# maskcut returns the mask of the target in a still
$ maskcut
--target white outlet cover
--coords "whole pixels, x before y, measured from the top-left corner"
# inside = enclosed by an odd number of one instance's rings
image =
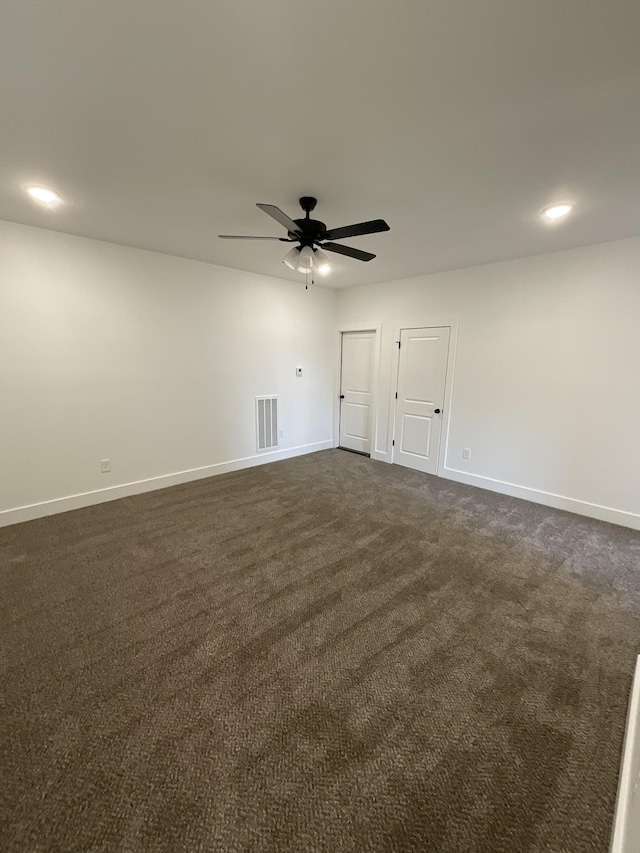
[[[466,460],[470,460],[471,456],[471,452],[470,448],[463,448],[462,457],[462,458]]]

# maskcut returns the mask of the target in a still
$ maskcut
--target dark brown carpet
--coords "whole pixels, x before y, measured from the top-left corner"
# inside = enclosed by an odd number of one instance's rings
[[[634,658],[640,650],[640,536],[631,531],[336,451],[328,451],[0,530],[0,632],[4,671],[1,708],[0,847],[3,851],[459,851],[605,851],[608,846]]]

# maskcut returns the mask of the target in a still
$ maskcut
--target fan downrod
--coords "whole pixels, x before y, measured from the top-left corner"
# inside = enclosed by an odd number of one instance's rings
[[[313,248],[314,244],[321,240],[325,239],[326,229],[325,223],[310,218],[309,214],[313,211],[317,203],[317,198],[304,196],[299,199],[299,203],[305,214],[305,218],[295,219],[294,221],[298,229],[299,233],[289,232],[289,237],[299,241],[301,247],[305,246],[309,246]]]

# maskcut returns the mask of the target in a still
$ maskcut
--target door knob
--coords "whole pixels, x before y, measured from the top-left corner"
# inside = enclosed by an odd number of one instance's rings
[[[441,408],[435,408],[434,411],[435,414],[439,414],[441,410],[439,409]]]
[[[345,395],[344,394],[340,394],[340,399],[344,399]]]

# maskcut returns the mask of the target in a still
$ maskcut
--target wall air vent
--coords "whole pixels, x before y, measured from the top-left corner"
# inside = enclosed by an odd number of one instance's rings
[[[265,397],[256,397],[256,413],[257,447],[258,451],[266,450],[278,447],[278,396],[267,396]]]

